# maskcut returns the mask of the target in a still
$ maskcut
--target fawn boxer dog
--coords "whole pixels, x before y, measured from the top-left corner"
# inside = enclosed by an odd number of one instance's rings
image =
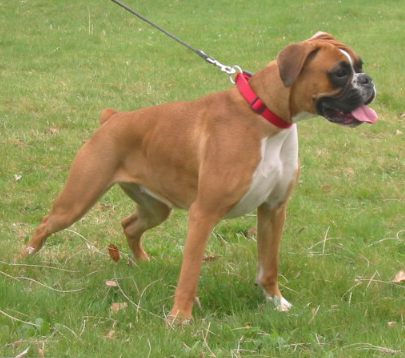
[[[280,52],[276,60],[252,76],[240,72],[235,79],[237,87],[192,101],[165,104],[130,112],[120,112],[110,109],[104,110],[101,116],[102,125],[77,154],[62,192],[56,199],[49,215],[45,216],[21,254],[22,257],[36,253],[51,234],[68,227],[83,216],[115,183],[137,204],[136,212],[121,221],[129,246],[137,260],[149,260],[141,244],[141,236],[147,230],[163,222],[174,208],[189,209],[188,230],[180,276],[168,321],[183,322],[192,318],[192,310],[197,290],[197,284],[207,242],[214,227],[220,220],[241,216],[257,208],[258,236],[258,265],[256,283],[262,287],[267,298],[274,301],[282,311],[292,306],[281,294],[277,279],[279,246],[285,220],[288,200],[297,181],[299,170],[296,121],[320,115],[333,123],[353,127],[365,122],[374,123],[377,119],[376,113],[366,105],[375,98],[375,87],[371,78],[362,71],[362,61],[351,48],[326,33],[319,32],[308,40],[289,45]]]

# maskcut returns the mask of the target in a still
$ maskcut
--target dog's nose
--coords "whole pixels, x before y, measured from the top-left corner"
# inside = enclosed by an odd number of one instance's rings
[[[369,75],[365,74],[360,74],[357,78],[358,83],[364,86],[373,86],[373,83],[372,79]]]

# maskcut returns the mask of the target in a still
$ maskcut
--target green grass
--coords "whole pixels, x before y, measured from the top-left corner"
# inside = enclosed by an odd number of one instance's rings
[[[285,296],[295,305],[289,313],[277,313],[253,284],[256,265],[256,243],[248,233],[255,224],[254,215],[221,223],[215,230],[206,253],[221,255],[216,261],[204,264],[199,284],[201,308],[195,307],[195,322],[171,331],[162,320],[169,312],[178,275],[186,231],[187,213],[179,211],[145,236],[145,248],[154,260],[131,268],[124,259],[116,264],[105,255],[107,246],[113,242],[129,255],[119,222],[134,209],[130,200],[114,187],[87,216],[71,228],[51,237],[41,253],[18,266],[13,265],[14,258],[60,192],[75,153],[97,128],[100,111],[106,107],[129,110],[170,101],[195,99],[205,94],[230,88],[228,78],[176,43],[108,1],[68,1],[33,0],[0,2],[0,230],[0,356],[14,356],[29,348],[29,356],[72,357],[405,357],[404,331],[405,285],[389,283],[398,271],[405,268],[404,139],[404,126],[403,37],[405,14],[401,1],[343,0],[338,2],[290,1],[142,1],[127,0],[128,4],[180,37],[226,64],[237,64],[253,72],[265,66],[287,44],[307,38],[320,29],[329,32],[353,47],[365,60],[365,68],[377,84],[378,96],[373,106],[380,114],[379,123],[351,130],[332,125],[320,117],[300,124],[300,156],[303,167],[301,179],[291,201],[281,249],[280,280]],[[112,303],[128,303],[127,307],[114,314],[110,309]],[[120,287],[107,287],[104,281],[116,278]],[[100,252],[89,250],[87,245],[95,245]]]

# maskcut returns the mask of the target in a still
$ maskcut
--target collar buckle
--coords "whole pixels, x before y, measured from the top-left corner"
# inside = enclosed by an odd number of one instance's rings
[[[254,100],[249,103],[250,108],[255,112],[258,114],[262,114],[265,110],[267,108],[263,102],[259,97],[256,97]]]
[[[249,81],[252,76],[252,74],[243,71],[239,68],[241,72],[237,74],[234,81],[231,76],[231,82],[236,84],[238,88],[240,93],[248,103],[250,108],[256,113],[260,115],[268,121],[277,127],[281,129],[286,129],[292,127],[293,123],[288,122],[283,119],[270,110],[260,98],[254,91],[249,84]]]

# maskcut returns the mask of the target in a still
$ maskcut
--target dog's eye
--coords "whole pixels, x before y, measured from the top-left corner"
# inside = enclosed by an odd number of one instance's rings
[[[350,73],[347,69],[343,68],[340,69],[335,72],[335,75],[336,77],[341,79],[346,77],[350,75]]]
[[[345,86],[348,80],[352,73],[352,69],[350,64],[346,62],[342,61],[335,69],[327,73],[334,87],[341,87]]]

